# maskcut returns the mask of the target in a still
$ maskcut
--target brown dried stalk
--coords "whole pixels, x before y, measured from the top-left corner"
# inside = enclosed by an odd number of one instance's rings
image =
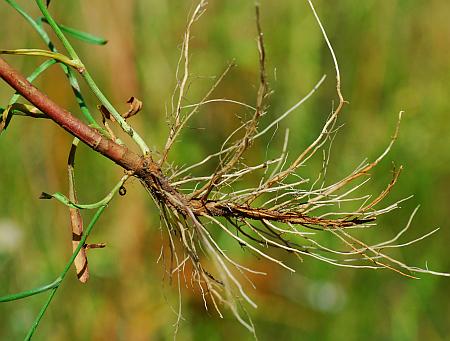
[[[72,230],[72,247],[74,252],[76,250],[83,235],[83,220],[79,209],[75,208],[69,208],[70,218]],[[75,160],[75,155],[78,142],[76,138],[72,144],[69,154],[68,163],[69,189],[69,200],[74,203],[78,203],[78,200],[75,188],[74,170]],[[82,248],[75,259],[74,262],[78,279],[83,283],[87,282],[89,278],[89,273],[88,262],[85,248]]]

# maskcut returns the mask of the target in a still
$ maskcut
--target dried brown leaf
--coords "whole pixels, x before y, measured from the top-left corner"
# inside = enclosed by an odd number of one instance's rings
[[[140,100],[133,96],[126,102],[131,105],[128,111],[122,115],[124,119],[128,119],[128,118],[133,116],[137,114],[142,108],[143,104]]]

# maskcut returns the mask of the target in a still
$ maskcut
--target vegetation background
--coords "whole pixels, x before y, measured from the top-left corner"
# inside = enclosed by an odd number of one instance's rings
[[[415,194],[403,207],[383,219],[377,229],[368,233],[374,240],[389,238],[402,228],[416,205],[422,205],[407,236],[411,239],[438,226],[442,229],[428,239],[394,254],[410,264],[450,272],[448,211],[450,199],[450,100],[450,28],[448,21],[450,2],[437,0],[344,1],[319,1],[314,2],[333,44],[341,66],[344,97],[350,102],[340,120],[344,124],[333,146],[329,177],[346,174],[366,157],[373,159],[388,144],[399,110],[406,110],[398,141],[369,184],[370,192],[377,194],[391,179],[392,160],[405,167],[390,201]],[[296,263],[297,274],[291,274],[229,244],[243,261],[269,273],[268,277],[256,278],[256,290],[250,290],[260,308],[250,311],[260,340],[445,340],[450,336],[450,280],[426,275],[420,280],[407,279],[393,272],[341,269],[310,259]],[[107,249],[89,251],[91,278],[87,285],[80,284],[73,275],[64,282],[37,331],[36,340],[171,340],[176,319],[177,289],[163,278],[163,268],[157,261],[162,243],[158,215],[147,193],[135,182],[127,185],[128,195],[115,199],[94,230],[91,241],[106,241]],[[59,22],[105,37],[110,41],[103,47],[74,43],[91,72],[118,108],[126,109],[126,100],[132,95],[144,100],[144,110],[132,122],[155,148],[161,147],[167,132],[165,115],[175,83],[175,71],[184,28],[194,2],[173,0],[85,1],[53,1],[50,8]],[[0,295],[23,290],[51,281],[61,270],[71,252],[68,210],[58,203],[38,200],[40,192],[67,191],[66,159],[72,138],[48,121],[16,118],[0,139]],[[272,90],[269,118],[281,113],[309,91],[324,72],[330,76],[311,101],[280,126],[291,128],[290,152],[300,151],[314,137],[330,110],[336,94],[331,59],[306,1],[289,0],[277,1],[263,0],[261,6],[267,53],[269,79]],[[258,69],[253,1],[211,0],[207,12],[193,29],[192,51],[192,85],[187,101],[195,102],[211,85],[211,77],[220,74],[227,62],[235,59],[238,66],[225,80],[215,95],[253,103],[258,82]],[[240,108],[227,105],[210,105],[202,112],[177,145],[171,160],[179,164],[196,160],[217,148],[236,123]],[[183,319],[178,340],[251,339],[251,335],[228,314],[224,319],[204,310],[201,298],[188,287],[183,288]],[[80,202],[90,202],[105,195],[122,171],[85,148],[79,148],[77,177]],[[0,305],[0,340],[22,339],[45,299],[40,295]],[[1,48],[45,48],[33,30],[4,1],[0,5]],[[62,71],[54,66],[36,84],[61,105],[78,112]],[[6,58],[24,73],[29,73],[41,60],[22,57]],[[0,82],[0,101],[4,106],[13,91]],[[20,1],[36,17],[39,13],[33,2]],[[265,144],[253,151],[258,158],[265,157]],[[282,135],[269,148],[280,148]]]

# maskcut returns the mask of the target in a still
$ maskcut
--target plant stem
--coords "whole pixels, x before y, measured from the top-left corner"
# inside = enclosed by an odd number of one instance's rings
[[[95,120],[88,109],[81,93],[79,85],[77,80],[73,72],[65,64],[60,64],[61,67],[69,80],[71,86],[76,98],[78,104],[82,113],[85,117],[91,126],[102,132],[102,134],[106,135],[108,134]],[[13,0],[6,0],[6,2],[10,4],[33,28],[38,33],[41,38],[51,51],[58,52],[51,41],[46,31]]]
[[[138,171],[143,169],[144,158],[129,150],[127,147],[119,145],[110,139],[103,136],[96,130],[88,126],[70,113],[59,106],[25,79],[25,77],[15,70],[0,57],[0,78],[2,78],[12,87],[35,106],[43,112],[50,118],[67,131],[74,136],[78,138],[96,151],[107,157],[127,170]]]
[[[150,150],[146,143],[134,129],[130,126],[109,101],[99,88],[87,70],[85,70],[80,74],[85,80],[91,90],[116,120],[124,132],[128,134],[140,148],[144,155],[150,155]],[[72,59],[76,61],[81,61],[76,52],[62,31],[49,12],[46,6],[42,0],[35,0],[44,17],[64,46]]]
[[[87,228],[85,233],[82,237],[78,246],[67,263],[62,273],[56,280],[58,283],[52,290],[49,296],[40,311],[39,314],[34,322],[24,340],[30,340],[39,324],[54,296],[61,283],[68,272],[80,250],[85,244],[87,238],[101,215],[107,206],[108,205],[104,205],[99,208],[92,219]]]
[[[95,209],[107,204],[122,186],[129,177],[129,175],[124,175],[121,179],[116,185],[111,192],[107,194],[104,198],[99,201],[92,204],[80,204],[72,201],[64,195],[58,192],[51,195],[50,196],[67,206],[74,209]]]
[[[31,83],[41,74],[45,71],[51,66],[57,62],[53,59],[51,59],[44,62],[37,68],[36,68],[31,75],[27,77],[27,80]],[[20,94],[15,93],[11,98],[8,104],[9,105],[16,103],[20,96]]]
[[[30,341],[39,324],[41,320],[52,300],[58,288],[58,286],[54,288],[53,288],[48,298],[43,306],[40,311],[38,316],[34,322],[32,326],[28,332],[24,340],[28,341],[29,339]]]
[[[18,293],[1,297],[0,298],[0,302],[7,302],[17,300],[31,296],[41,293],[54,288],[58,286],[60,284],[60,280],[58,277],[58,279],[49,284],[36,288],[25,291]]]

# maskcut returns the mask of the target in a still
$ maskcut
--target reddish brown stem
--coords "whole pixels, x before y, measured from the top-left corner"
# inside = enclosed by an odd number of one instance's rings
[[[26,80],[26,78],[8,64],[5,60],[0,57],[0,77],[31,103],[64,129],[74,136],[78,138],[92,148],[113,161],[117,164],[128,170],[137,171],[142,168],[144,158],[131,151],[127,147],[122,146],[103,136],[94,129],[91,128],[75,117],[69,112],[58,105]]]
[[[22,75],[8,64],[5,60],[0,57],[0,77],[32,104],[39,109],[60,126],[96,151],[100,153],[128,171],[132,171],[135,176],[141,179],[147,188],[152,191],[152,194],[159,198],[164,197],[167,204],[169,204],[185,214],[183,207],[186,203],[185,198],[176,191],[169,183],[163,175],[159,167],[150,156],[140,156],[126,147],[118,144],[104,136],[75,117],[69,112],[62,108],[34,86]]]

